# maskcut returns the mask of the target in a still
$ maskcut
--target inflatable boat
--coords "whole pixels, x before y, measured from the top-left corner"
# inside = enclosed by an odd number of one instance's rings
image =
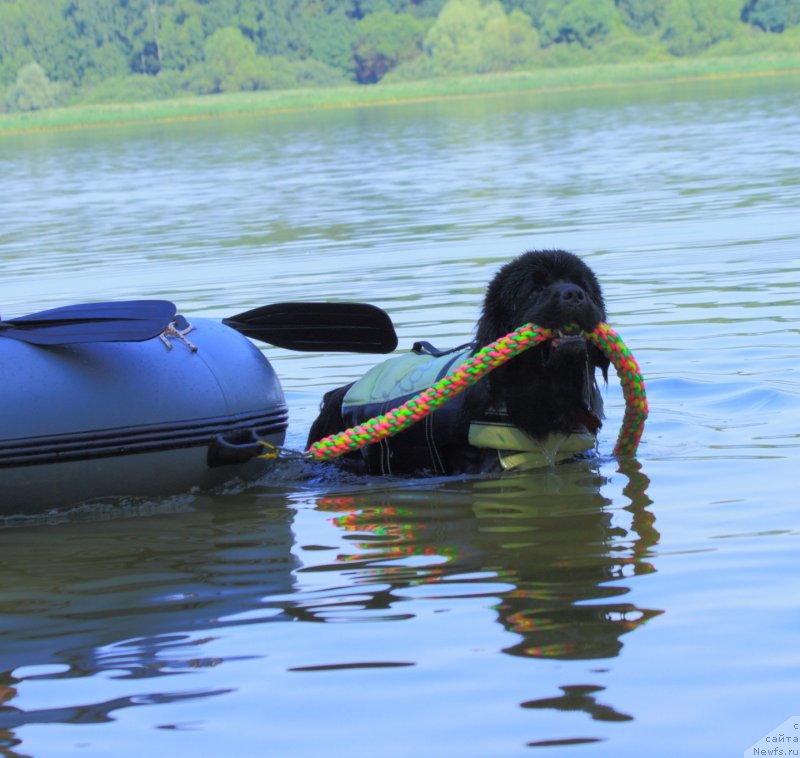
[[[209,318],[184,318],[169,301],[151,300],[69,306],[0,322],[0,378],[4,395],[0,426],[0,515],[30,514],[92,501],[131,497],[164,496],[217,486],[235,478],[249,480],[265,473],[270,463],[258,458],[267,445],[280,446],[284,441],[289,417],[280,381],[266,357],[248,337],[296,350],[353,350],[361,352],[391,352],[397,343],[387,314],[367,304],[289,303],[266,306],[219,322]]]

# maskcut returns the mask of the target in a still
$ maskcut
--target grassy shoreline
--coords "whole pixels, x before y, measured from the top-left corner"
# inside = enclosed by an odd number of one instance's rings
[[[652,63],[631,63],[529,70],[523,72],[359,86],[281,90],[186,97],[135,103],[73,106],[26,113],[0,115],[0,135],[32,133],[46,131],[266,114],[276,112],[386,105],[485,95],[498,95],[518,92],[543,93],[571,90],[610,88],[655,83],[739,78],[785,74],[800,74],[800,53],[710,58],[682,59]]]

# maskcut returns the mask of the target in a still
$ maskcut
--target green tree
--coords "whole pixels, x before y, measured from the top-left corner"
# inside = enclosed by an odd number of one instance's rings
[[[612,0],[550,0],[544,11],[540,30],[543,46],[558,43],[577,43],[588,49],[609,35],[615,20],[616,10]]]
[[[398,5],[407,5],[403,0],[395,0],[395,2],[390,2],[390,0],[359,0],[356,4],[356,17],[362,19],[370,15],[387,11],[395,13],[404,12],[405,8],[397,8]]]
[[[532,22],[537,29],[541,27],[541,22],[546,7],[551,0],[501,0],[505,10],[509,13],[516,9],[522,11]]]
[[[55,104],[56,89],[50,81],[42,67],[36,61],[23,66],[19,71],[15,83],[9,90],[7,94],[7,102],[11,109],[22,111],[32,111],[50,107]]]
[[[396,14],[387,9],[367,16],[356,25],[353,47],[353,67],[356,80],[361,83],[373,83],[378,81],[390,70],[399,64],[421,54],[423,38],[428,27],[427,22],[405,14]]]
[[[716,43],[734,36],[740,19],[740,0],[706,0],[700,3],[689,0],[670,0],[665,10],[662,26],[661,38],[665,42],[670,53],[677,56],[694,55]]]
[[[125,46],[131,72],[153,75],[158,74],[162,67],[161,27],[168,11],[163,0],[160,4],[155,0],[126,0],[118,4],[124,11],[119,20],[118,33]]]
[[[304,3],[303,14],[304,41],[311,57],[328,65],[346,72],[351,71],[353,41],[355,25],[347,14],[348,6],[332,2],[328,5],[308,0]]]
[[[299,8],[299,0],[271,0],[268,13],[257,25],[254,38],[259,54],[269,56],[282,56],[289,59],[295,59],[307,56],[310,50],[305,38],[306,31],[303,26],[303,21]]]
[[[197,16],[202,24],[204,35],[207,38],[220,29],[238,26],[239,11],[242,4],[242,0],[178,0],[181,13]],[[134,0],[139,3],[148,0]]]
[[[519,9],[515,9],[507,16],[496,16],[488,21],[485,28],[483,46],[483,54],[489,70],[497,71],[509,70],[532,62],[539,49],[539,37],[528,16]]]
[[[355,4],[357,17],[364,18],[372,14],[387,10],[397,14],[408,14],[418,18],[436,16],[444,4],[444,0],[436,0],[432,2],[428,0],[358,0]]]
[[[202,60],[204,56],[204,36],[202,22],[199,15],[182,13],[166,17],[161,25],[161,62],[164,69],[168,70],[183,71]]]
[[[288,65],[283,73],[272,62],[279,59],[271,59],[253,54],[240,61],[226,77],[220,82],[220,89],[232,91],[251,91],[278,88],[289,88],[297,84]]]
[[[60,24],[63,28],[61,34],[69,43],[74,74],[71,78],[75,85],[95,84],[105,79],[128,74],[130,52],[128,39],[119,32],[126,28],[128,21],[126,9],[116,0],[94,0],[90,3],[73,2],[65,6]],[[53,74],[63,77],[61,66]]]
[[[407,12],[420,18],[436,18],[446,3],[446,0],[410,0]]]
[[[434,73],[480,73],[502,70],[521,62],[531,60],[538,49],[538,39],[527,16],[518,11],[509,18],[497,0],[449,0],[425,38],[424,46]]]
[[[749,0],[743,9],[742,18],[749,23],[770,32],[782,33],[788,27],[800,24],[800,0]]]
[[[616,6],[625,24],[636,33],[645,35],[653,33],[660,27],[668,0],[616,0]]]
[[[211,83],[211,92],[228,91],[238,89],[237,80],[237,69],[241,66],[248,66],[252,68],[256,54],[255,44],[244,36],[238,28],[230,27],[225,27],[214,32],[206,41],[204,46],[205,72]]]
[[[37,61],[48,75],[75,85],[80,83],[84,65],[81,42],[76,37],[77,31],[73,24],[66,24],[65,17],[69,8],[69,0],[27,0],[24,6],[26,46],[32,59]]]
[[[86,67],[82,70],[81,83],[83,85],[102,81],[113,77],[126,75],[129,71],[128,61],[121,46],[108,41],[92,49],[87,56]]]
[[[0,2],[0,86],[14,82],[19,68],[25,63],[30,61],[30,55],[26,49],[27,41],[25,17],[21,7],[16,3]]]

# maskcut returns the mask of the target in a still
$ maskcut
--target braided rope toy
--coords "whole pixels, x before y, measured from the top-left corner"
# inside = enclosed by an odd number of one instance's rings
[[[319,440],[310,446],[304,455],[315,460],[329,460],[399,433],[428,415],[486,375],[523,351],[540,343],[558,336],[557,331],[528,323],[483,348],[430,387],[387,413],[370,419],[359,425]],[[614,455],[632,455],[636,452],[648,413],[648,407],[644,382],[638,363],[620,337],[610,326],[602,322],[592,331],[583,335],[601,350],[614,366],[621,381],[626,407],[622,424],[614,450]]]

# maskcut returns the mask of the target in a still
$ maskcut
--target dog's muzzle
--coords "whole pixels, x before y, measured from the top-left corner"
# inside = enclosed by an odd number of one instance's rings
[[[559,330],[556,337],[546,342],[542,343],[541,347],[542,365],[546,366],[557,357],[562,358],[576,357],[587,353],[587,344],[586,340],[582,335],[572,334],[565,334]]]

